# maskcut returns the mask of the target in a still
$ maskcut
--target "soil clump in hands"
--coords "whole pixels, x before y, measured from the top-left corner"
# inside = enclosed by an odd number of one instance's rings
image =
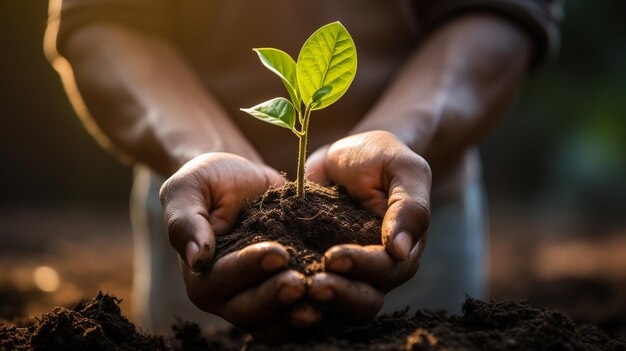
[[[269,189],[262,197],[244,207],[239,217],[239,225],[229,234],[216,237],[217,247],[215,261],[227,254],[253,244],[266,241],[276,241],[285,246],[290,255],[288,268],[297,270],[307,275],[322,271],[321,260],[325,251],[338,244],[381,245],[381,231],[382,219],[358,205],[343,188],[337,186],[328,188],[308,181],[305,186],[305,197],[299,198],[296,194],[296,184],[289,181],[284,187]]]

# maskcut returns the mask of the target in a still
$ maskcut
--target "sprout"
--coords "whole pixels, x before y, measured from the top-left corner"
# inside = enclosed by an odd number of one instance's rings
[[[357,66],[357,58],[356,49],[352,38],[344,26],[339,22],[334,22],[326,25],[314,32],[305,42],[299,54],[297,63],[286,52],[272,48],[258,48],[254,50],[258,55],[263,65],[279,77],[287,90],[290,100],[280,97],[267,101],[250,108],[242,108],[241,110],[260,120],[291,130],[299,139],[298,167],[296,180],[298,197],[304,196],[304,172],[310,115],[312,111],[323,109],[338,100],[347,90],[355,77]]]

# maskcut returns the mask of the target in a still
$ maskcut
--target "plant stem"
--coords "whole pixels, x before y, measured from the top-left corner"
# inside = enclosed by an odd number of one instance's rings
[[[298,163],[296,183],[297,187],[297,195],[300,199],[304,197],[304,184],[305,180],[304,178],[306,157],[306,153],[308,137],[308,131],[309,119],[311,111],[309,107],[307,106],[304,113],[304,119],[302,122],[302,127],[301,131],[302,135],[299,139],[299,146]]]

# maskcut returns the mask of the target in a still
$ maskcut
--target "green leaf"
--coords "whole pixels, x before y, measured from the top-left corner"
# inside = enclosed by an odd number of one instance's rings
[[[272,124],[292,130],[294,130],[295,120],[295,110],[293,104],[285,98],[279,97],[262,103],[250,108],[242,108],[241,110],[251,115],[256,118],[266,122]]]
[[[329,94],[332,90],[332,86],[326,85],[315,92],[312,97],[312,106],[314,106],[325,96]]]
[[[323,97],[317,105],[312,107],[315,111],[330,105],[339,99],[347,90],[355,77],[357,66],[357,54],[353,40],[344,26],[339,21],[324,26],[316,31],[307,39],[300,52],[297,64],[297,80],[300,96],[305,105],[310,106],[313,101],[313,96],[321,87],[331,86],[333,92]]]
[[[290,55],[281,50],[273,48],[258,48],[253,49],[258,55],[263,65],[276,74],[282,81],[292,101],[297,109],[300,110],[300,98],[298,92],[296,69],[296,63]]]

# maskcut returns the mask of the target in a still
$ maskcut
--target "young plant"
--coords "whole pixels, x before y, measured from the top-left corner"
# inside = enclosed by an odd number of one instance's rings
[[[301,49],[296,63],[291,56],[283,51],[272,48],[261,48],[253,49],[258,55],[263,65],[278,76],[282,81],[288,92],[290,100],[280,97],[267,101],[250,108],[242,108],[241,110],[260,120],[291,130],[299,139],[298,163],[296,180],[298,197],[304,197],[304,174],[309,126],[309,122],[312,111],[322,109],[337,101],[347,90],[355,77],[357,66],[357,58],[356,49],[352,38],[344,26],[339,22],[334,22],[321,27],[308,38]]]

